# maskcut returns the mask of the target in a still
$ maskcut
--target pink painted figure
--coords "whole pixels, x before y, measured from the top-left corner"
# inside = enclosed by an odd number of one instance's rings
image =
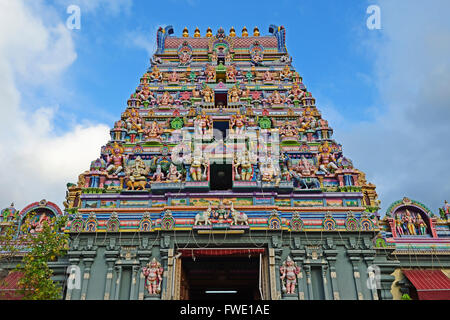
[[[400,216],[401,215],[396,215],[395,222],[395,230],[396,228],[397,235],[403,235],[404,233],[403,234],[402,222]]]
[[[233,115],[231,119],[230,124],[231,128],[234,130],[234,134],[239,135],[244,134],[246,123],[247,125],[247,120],[245,116],[243,114],[242,116],[239,110],[238,110],[236,115]]]
[[[328,170],[329,168],[336,170],[338,169],[337,165],[335,164],[336,160],[332,153],[331,152],[328,142],[327,141],[320,147],[319,148],[319,154],[317,157],[320,170],[321,170],[327,174],[330,174]]]
[[[168,106],[172,104],[173,104],[174,100],[170,93],[166,91],[163,95],[158,101],[159,105],[164,106]]]
[[[47,222],[48,225],[50,225],[50,219],[44,212],[40,217],[38,221],[36,222],[31,223],[31,228],[30,233],[38,233],[43,231],[44,226],[44,222]]]
[[[236,68],[232,65],[230,66],[228,66],[226,72],[227,81],[230,82],[235,82],[236,80],[237,72]]]
[[[208,65],[205,72],[206,74],[207,82],[210,82],[215,81],[216,77],[216,70],[214,66],[212,65]]]
[[[420,214],[417,214],[416,221],[415,220],[416,227],[420,235],[426,235],[427,233],[427,227],[425,223]]]
[[[282,97],[280,93],[276,90],[277,91],[274,91],[272,95],[268,98],[268,101],[269,103],[277,105],[282,104],[285,102],[285,98]]]
[[[274,77],[272,76],[271,72],[267,70],[264,74],[263,79],[264,82],[272,82],[274,81]]]
[[[162,281],[163,269],[158,261],[154,258],[151,262],[147,264],[147,266],[143,268],[142,272],[145,278],[145,286],[148,291],[149,294],[152,295],[159,294],[161,291],[161,285]]]
[[[152,181],[157,182],[162,182],[165,178],[165,176],[163,172],[162,171],[161,165],[157,165],[157,168],[155,173],[153,174]]]
[[[182,176],[183,175],[179,172],[178,171],[177,167],[172,163],[170,166],[169,171],[167,175],[167,180],[171,182],[178,182],[181,180]]]
[[[194,125],[195,133],[199,135],[204,135],[208,134],[211,130],[213,126],[212,120],[210,116],[209,116],[203,111],[201,115],[197,116],[195,120],[194,121]]]
[[[118,174],[123,170],[124,162],[126,161],[127,157],[128,156],[123,155],[124,149],[119,145],[115,143],[113,147],[112,154],[107,156],[107,164],[110,164],[109,165],[106,170],[109,174],[117,175]]]
[[[290,92],[294,99],[299,100],[305,95],[304,91],[300,89],[298,83],[293,83],[293,86]]]
[[[295,294],[296,287],[297,281],[297,277],[300,273],[300,269],[288,255],[287,259],[280,268],[281,278],[280,276],[282,283],[283,287],[283,291],[287,294]]]
[[[180,82],[179,81],[179,78],[177,72],[175,71],[173,71],[172,74],[170,74],[168,78],[169,82],[176,83]]]

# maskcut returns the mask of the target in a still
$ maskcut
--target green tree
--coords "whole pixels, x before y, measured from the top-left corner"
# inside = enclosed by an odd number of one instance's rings
[[[30,233],[32,222],[35,218],[35,214],[33,212],[22,226],[21,231],[20,241],[23,246],[23,250],[26,252],[21,263],[17,265],[16,270],[24,275],[19,281],[19,292],[24,296],[24,300],[57,300],[62,298],[62,291],[51,279],[53,272],[48,265],[48,262],[55,261],[60,257],[67,253],[68,245],[68,235],[62,232],[67,222],[67,217],[61,217],[50,219],[50,223],[43,221],[43,227],[40,232]]]

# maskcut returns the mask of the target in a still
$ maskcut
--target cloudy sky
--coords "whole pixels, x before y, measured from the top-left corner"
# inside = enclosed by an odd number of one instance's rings
[[[450,2],[446,0],[373,0],[344,1],[325,0],[265,1],[231,1],[214,7],[209,1],[192,0],[147,1],[141,0],[0,0],[0,207],[5,207],[14,201],[18,209],[44,198],[62,206],[67,182],[77,182],[78,175],[89,167],[90,162],[99,156],[100,148],[109,140],[109,130],[126,106],[126,101],[147,68],[155,46],[156,29],[162,25],[173,25],[178,36],[186,25],[191,32],[198,26],[203,34],[209,26],[213,29],[235,27],[239,34],[244,25],[251,31],[256,25],[266,35],[270,24],[283,25],[287,28],[287,48],[306,85],[317,99],[317,105],[335,131],[335,139],[343,145],[345,153],[377,188],[384,211],[392,202],[407,196],[426,204],[436,213],[445,199],[450,200],[450,142],[450,20],[446,15],[450,10]],[[381,10],[381,30],[369,30],[366,24],[369,5],[378,5]],[[66,25],[69,5],[78,5],[81,10],[81,30],[70,30]]]

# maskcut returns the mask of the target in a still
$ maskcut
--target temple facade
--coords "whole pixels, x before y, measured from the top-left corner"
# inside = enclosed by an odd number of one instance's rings
[[[449,266],[449,220],[436,220],[425,207],[407,201],[392,207],[384,219],[380,219],[376,189],[344,154],[342,146],[333,139],[333,130],[322,116],[313,96],[307,89],[300,74],[295,70],[286,46],[285,27],[270,25],[268,35],[261,35],[257,27],[251,33],[244,27],[239,37],[233,27],[227,34],[221,27],[215,33],[209,28],[203,36],[197,28],[191,36],[186,27],[178,37],[170,25],[157,31],[157,48],[149,68],[139,81],[122,114],[111,130],[111,139],[101,149],[100,156],[80,175],[77,183],[68,185],[65,210],[70,219],[65,231],[70,234],[70,251],[54,265],[55,277],[64,283],[64,298],[68,300],[208,300],[212,299],[283,300],[387,300],[395,298],[409,286],[402,270],[410,266],[401,252],[408,241],[418,245],[439,243],[443,264]]]

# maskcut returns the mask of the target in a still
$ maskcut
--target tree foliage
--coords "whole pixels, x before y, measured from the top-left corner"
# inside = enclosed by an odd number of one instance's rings
[[[48,262],[55,261],[61,256],[66,254],[68,247],[68,235],[63,233],[62,231],[67,221],[67,217],[62,217],[52,218],[49,223],[44,220],[42,231],[33,233],[29,233],[35,214],[31,214],[22,226],[21,231],[20,241],[24,248],[25,254],[21,263],[17,265],[16,270],[24,275],[19,281],[19,291],[23,296],[25,300],[56,300],[62,298],[62,291],[51,279],[53,272],[48,265]]]

